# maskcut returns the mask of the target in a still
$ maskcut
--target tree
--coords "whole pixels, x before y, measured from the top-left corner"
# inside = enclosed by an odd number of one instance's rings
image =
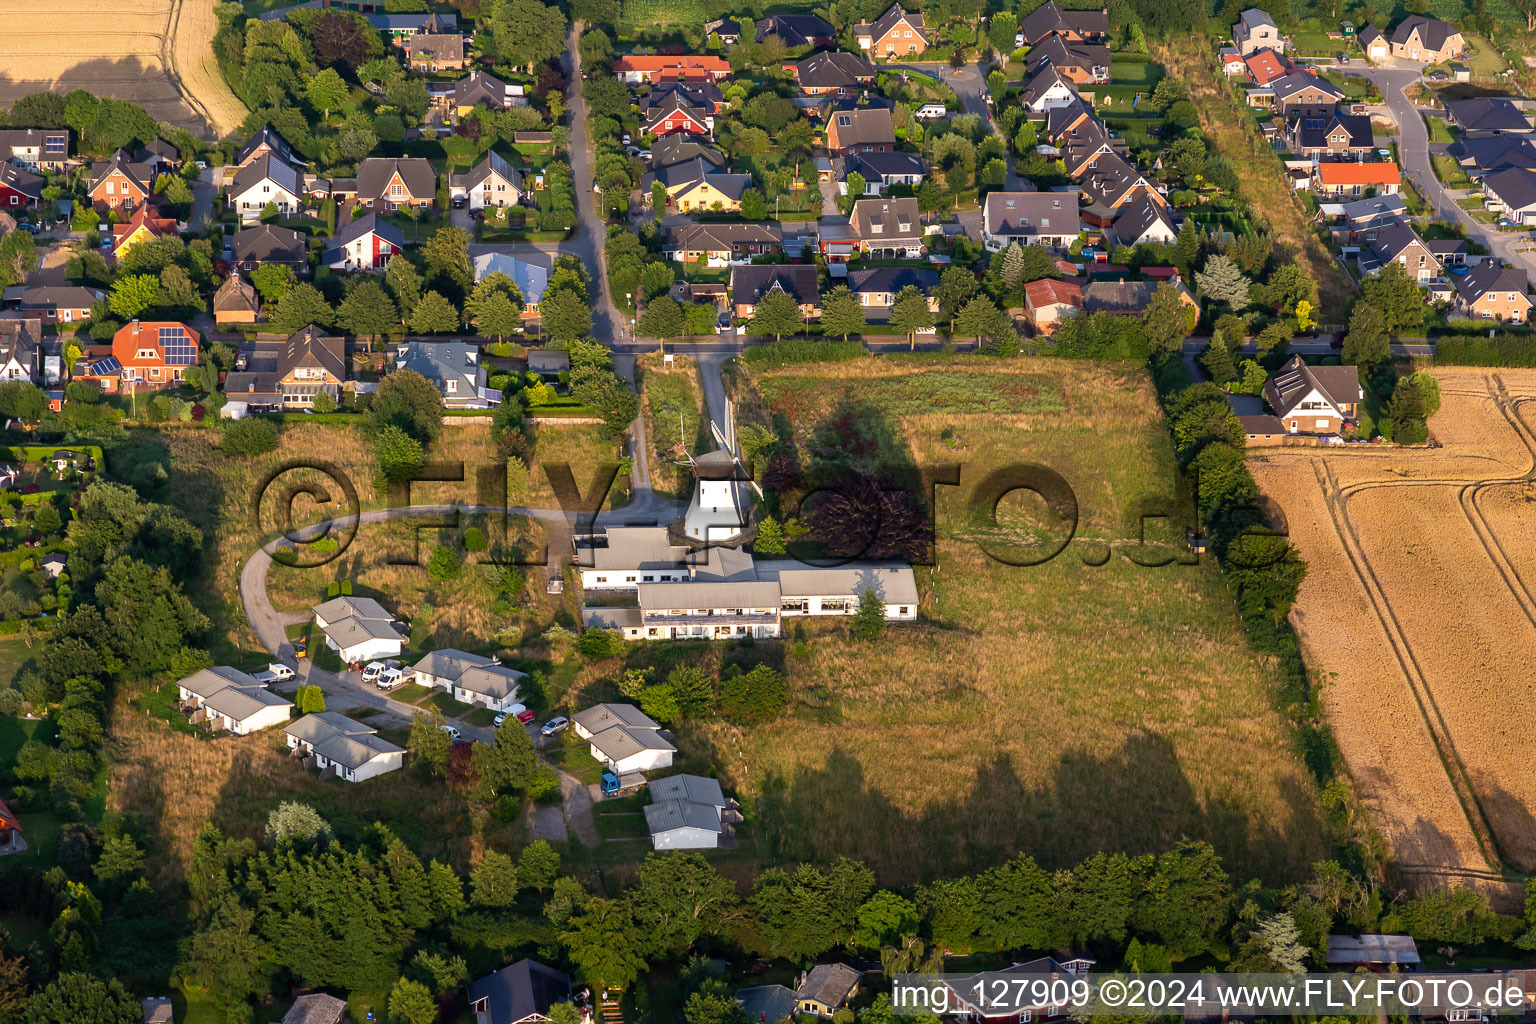
[[[1390,341],[1385,316],[1376,307],[1362,300],[1356,302],[1349,321],[1348,330],[1341,349],[1341,359],[1343,363],[1357,366],[1366,372],[1391,358]]]
[[[415,761],[429,772],[440,775],[446,772],[452,741],[448,733],[441,728],[445,723],[441,712],[435,707],[414,715],[410,737],[409,746],[415,753]]]
[[[1367,278],[1362,286],[1363,300],[1382,312],[1388,333],[1395,335],[1406,333],[1412,328],[1422,329],[1425,309],[1424,295],[1400,263],[1394,261],[1385,266],[1376,276]]]
[[[515,904],[518,887],[517,869],[510,857],[495,851],[487,851],[479,864],[471,874],[472,902],[481,907],[506,908]]]
[[[669,296],[664,295],[650,301],[637,322],[637,333],[642,336],[659,338],[663,343],[668,338],[682,335],[685,330],[684,314],[681,306]]]
[[[756,221],[765,219],[767,214],[767,206],[766,199],[762,191],[756,188],[747,188],[743,193],[739,202],[739,212],[744,219]]]
[[[305,88],[305,94],[312,108],[320,110],[324,119],[328,120],[331,110],[338,108],[346,101],[349,91],[347,84],[333,68],[325,68],[309,78]]]
[[[910,901],[886,889],[873,894],[857,911],[857,926],[852,939],[853,945],[876,950],[896,942],[904,936],[916,933],[919,920],[917,907]]]
[[[499,342],[506,336],[518,332],[522,328],[521,306],[504,293],[498,291],[480,304],[473,321],[477,329],[483,334],[494,335]]]
[[[339,326],[354,336],[371,338],[384,333],[400,322],[400,315],[393,301],[377,281],[370,277],[364,277],[356,280],[348,289],[345,297],[337,309],[336,321]],[[265,269],[270,264],[264,264],[261,269]]]
[[[26,960],[20,957],[7,957],[0,953],[0,1024],[22,1024],[29,999],[28,969]]]
[[[335,312],[316,287],[307,282],[297,285],[278,302],[269,316],[269,322],[273,329],[284,334],[295,334],[311,323],[326,328],[335,324]]]
[[[560,854],[544,840],[534,840],[522,849],[518,863],[518,871],[519,883],[525,887],[541,891],[547,890],[558,876],[560,867]]]
[[[515,791],[527,791],[532,784],[538,768],[538,760],[528,733],[516,719],[510,719],[495,730],[494,742],[475,744],[473,757],[483,791],[486,795]]]
[[[646,301],[669,292],[674,280],[674,271],[669,261],[656,260],[643,265],[640,282],[641,293]]]
[[[26,1024],[142,1024],[143,1009],[118,980],[103,982],[86,974],[70,972],[61,974],[33,996],[26,1014]]]
[[[1230,350],[1216,339],[1211,339],[1199,360],[1215,382],[1223,384],[1233,381],[1237,378],[1237,369]]]
[[[251,273],[251,282],[265,303],[270,305],[279,301],[286,295],[296,282],[293,270],[285,264],[264,262]]]
[[[862,593],[852,623],[853,633],[859,638],[872,641],[878,639],[886,630],[885,603],[872,587],[867,587]]]
[[[125,320],[137,319],[141,313],[153,305],[159,293],[159,277],[150,273],[121,277],[112,285],[108,299],[108,307],[114,315]]]
[[[328,391],[321,390],[315,393],[311,405],[314,412],[318,414],[327,414],[335,412],[337,405],[336,398]]]
[[[864,197],[867,186],[866,179],[857,171],[847,173],[845,181],[845,188],[843,208],[845,213],[853,208],[851,204]]]
[[[278,429],[271,421],[259,419],[243,419],[229,422],[220,444],[221,450],[236,455],[254,455],[269,452],[276,448],[278,441]]]
[[[597,411],[604,421],[605,429],[609,436],[616,438],[623,435],[638,414],[639,399],[626,383],[606,368],[586,367],[573,371],[571,381],[572,393],[583,404]]]
[[[862,306],[847,285],[837,285],[824,296],[820,321],[824,336],[829,335],[841,336],[845,342],[850,334],[862,332],[867,325],[867,319]]]
[[[430,990],[423,983],[407,978],[399,978],[391,989],[388,999],[388,1011],[391,1024],[435,1024],[438,1013],[438,1005]]]
[[[566,18],[558,7],[544,5],[537,0],[508,0],[495,8],[491,23],[496,51],[500,58],[513,66],[531,73],[536,66],[561,54],[565,47]]]
[[[1189,333],[1184,304],[1181,300],[1178,289],[1166,282],[1157,287],[1142,317],[1150,349],[1155,354],[1176,354],[1182,351],[1183,343]]]
[[[1239,311],[1248,305],[1251,282],[1239,269],[1231,258],[1221,254],[1215,254],[1207,259],[1203,270],[1196,273],[1196,282],[1201,295],[1212,301],[1225,304]]]
[[[686,953],[704,935],[717,934],[728,917],[734,915],[738,902],[733,884],[697,853],[649,854],[640,867],[628,897],[635,919],[650,942],[652,954],[678,956]]]
[[[369,413],[370,422],[377,430],[393,424],[424,445],[435,440],[440,430],[443,412],[442,398],[437,387],[413,370],[399,370],[386,376],[378,385]]]
[[[445,226],[438,229],[422,247],[421,253],[424,270],[429,283],[439,288],[446,287],[456,295],[461,297],[468,294],[474,282],[473,268],[468,252],[471,237],[468,231],[462,228]]]
[[[401,316],[403,323],[419,299],[421,292],[421,279],[414,267],[404,255],[396,255],[391,258],[386,267],[385,284],[393,295]]]
[[[547,1015],[548,1024],[582,1024],[585,1018],[582,1012],[569,1002],[562,1002],[550,1005]]]
[[[951,328],[952,336],[973,337],[979,346],[982,336],[990,334],[998,324],[999,309],[991,299],[984,295],[978,295],[967,302],[954,319]]]
[[[296,801],[285,801],[268,814],[266,826],[266,840],[275,846],[296,842],[309,847],[330,841],[332,834],[331,826],[312,806]]]
[[[779,341],[785,333],[795,332],[803,326],[803,317],[801,309],[796,299],[781,288],[773,288],[758,300],[748,326],[749,332],[759,335],[771,334]]]
[[[627,901],[588,897],[567,922],[567,929],[559,935],[559,939],[584,980],[595,987],[606,989],[623,989],[636,980],[646,965],[643,955],[644,937],[640,934]]]
[[[592,327],[591,307],[584,298],[573,289],[564,289],[551,296],[547,293],[539,305],[540,318],[551,339],[558,342],[567,342],[590,335]]]
[[[459,312],[449,300],[436,290],[428,290],[423,294],[410,315],[410,328],[413,333],[422,334],[449,333],[455,332],[461,327]]]
[[[915,348],[915,333],[930,330],[934,327],[934,316],[927,297],[915,285],[907,285],[898,292],[892,304],[890,312],[890,323],[899,329],[908,337],[910,346]]]

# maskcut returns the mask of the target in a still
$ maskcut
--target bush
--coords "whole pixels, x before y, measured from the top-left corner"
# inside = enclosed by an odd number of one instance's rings
[[[273,451],[278,445],[278,429],[272,422],[262,419],[247,418],[232,421],[225,430],[221,445],[221,449],[236,455],[256,455]]]
[[[622,652],[624,648],[624,641],[621,634],[616,630],[606,630],[594,628],[586,628],[576,640],[576,650],[585,656],[595,658],[611,657]]]
[[[804,363],[850,361],[867,355],[861,342],[801,339],[789,339],[749,348],[742,355],[742,360],[755,369],[772,369]]]
[[[536,770],[528,788],[528,796],[536,802],[548,804],[559,803],[561,799],[561,788],[559,776],[555,769],[548,765],[540,765]]]
[[[463,543],[466,550],[473,552],[478,552],[486,550],[488,543],[484,533],[476,527],[469,527],[463,535]]]
[[[435,549],[430,557],[428,566],[429,574],[434,580],[447,581],[458,578],[462,571],[463,562],[461,554],[454,548],[446,546],[440,546]]]

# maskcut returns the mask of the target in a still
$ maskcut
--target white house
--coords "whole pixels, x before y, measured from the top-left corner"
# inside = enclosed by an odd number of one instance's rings
[[[354,219],[339,231],[322,255],[320,263],[332,269],[343,270],[383,270],[392,257],[403,251],[406,241],[402,230],[386,221],[380,221],[375,212],[370,212]]]
[[[289,748],[300,751],[303,755],[315,757],[317,766],[322,772],[334,766],[336,776],[350,782],[358,782],[402,768],[406,750],[377,737],[376,729],[333,712],[322,712],[304,716],[290,723],[284,730]]]
[[[690,574],[686,561],[688,549],[672,543],[665,527],[609,527],[604,534],[594,538],[594,543],[576,547],[576,562],[580,566],[582,587],[586,590],[636,590],[640,583],[687,581]]]
[[[180,701],[203,713],[209,728],[215,731],[226,730],[236,735],[245,735],[288,721],[293,703],[268,691],[262,683],[245,673],[228,666],[218,666],[200,670],[177,682]]]
[[[693,775],[676,775],[651,782],[648,786],[652,801],[644,810],[654,849],[711,849],[719,847],[722,839],[730,835],[730,823],[741,819],[735,803],[725,798],[717,780]]]
[[[325,634],[327,647],[336,651],[345,662],[365,661],[398,656],[402,649],[404,639],[395,624],[394,617],[372,598],[343,596],[327,601],[314,608],[316,626]]]
[[[633,705],[619,704],[599,704],[578,713],[573,719],[573,726],[578,736],[589,741],[592,756],[605,764],[616,774],[648,771],[672,765],[676,748],[660,735],[660,725]]]
[[[523,175],[496,152],[488,152],[485,158],[472,170],[464,174],[455,174],[450,177],[450,195],[452,199],[465,198],[467,207],[472,210],[480,210],[489,207],[507,207],[520,205],[526,195]]]
[[[1077,196],[1072,192],[1018,192],[1000,191],[989,193],[984,204],[982,229],[984,246],[990,251],[999,251],[1015,241],[1023,245],[1040,244],[1064,251],[1077,239],[1082,227]]]
[[[495,711],[507,711],[517,703],[520,683],[527,678],[527,674],[503,667],[494,659],[452,649],[446,649],[428,653],[413,667],[417,684],[446,689],[456,700],[470,704],[477,704]]]
[[[1027,81],[1020,95],[1020,102],[1030,112],[1040,114],[1056,107],[1067,106],[1078,100],[1077,92],[1070,82],[1052,65],[1046,65]]]
[[[274,155],[267,154],[240,169],[228,189],[229,204],[238,214],[242,222],[256,222],[268,204],[274,205],[282,217],[294,216],[301,208],[305,190],[300,172]]]

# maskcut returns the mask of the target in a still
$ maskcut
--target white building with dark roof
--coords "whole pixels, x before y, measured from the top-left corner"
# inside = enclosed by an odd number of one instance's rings
[[[347,662],[365,661],[398,656],[402,650],[404,639],[392,615],[373,598],[342,596],[322,603],[314,608],[316,626],[324,633],[327,646]]]
[[[193,722],[205,721],[210,729],[216,731],[227,730],[235,735],[246,735],[288,721],[293,703],[267,690],[264,684],[244,672],[228,666],[217,666],[200,670],[178,682],[179,701],[193,712]]]
[[[580,738],[588,740],[592,756],[618,775],[633,772],[642,772],[671,766],[677,748],[660,735],[662,726],[632,704],[599,704],[577,713],[572,720],[573,729]]]
[[[359,782],[403,767],[405,750],[378,737],[376,729],[334,712],[321,712],[306,715],[288,724],[284,730],[288,747],[307,757],[313,757],[322,773],[333,769],[336,776],[350,782]]]

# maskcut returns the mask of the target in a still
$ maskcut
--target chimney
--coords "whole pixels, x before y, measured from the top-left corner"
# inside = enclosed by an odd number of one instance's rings
[[[131,323],[132,331],[135,336],[141,332],[140,323],[136,318]]]

